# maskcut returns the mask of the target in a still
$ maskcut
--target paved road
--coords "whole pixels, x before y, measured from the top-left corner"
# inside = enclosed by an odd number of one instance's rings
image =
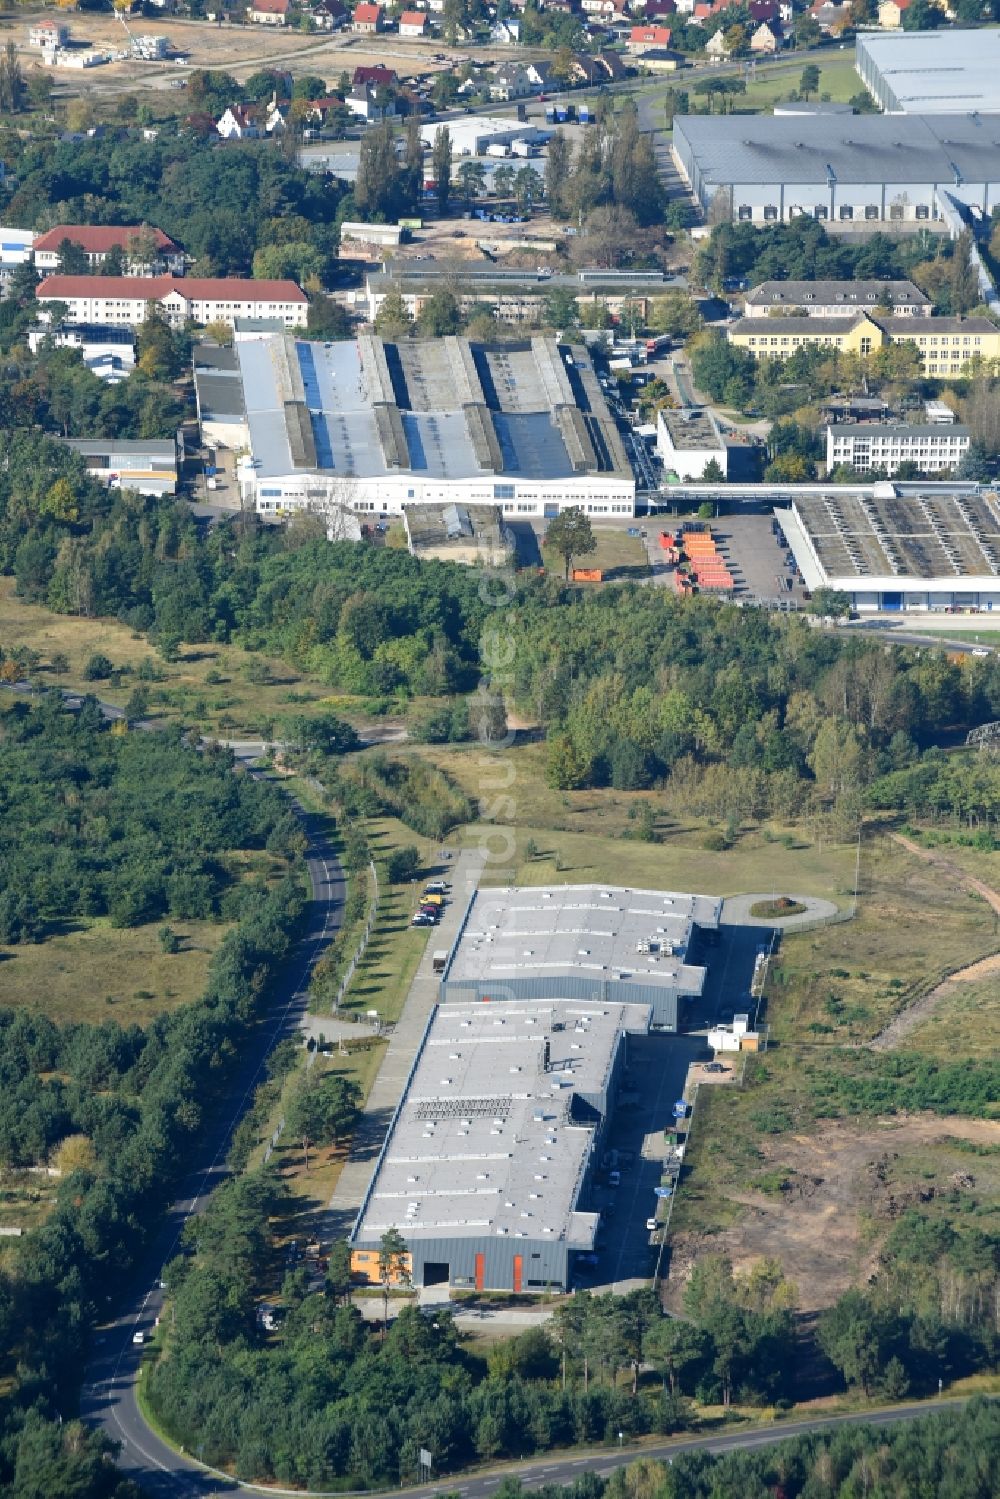
[[[613,1450],[601,1449],[572,1454],[554,1454],[525,1462],[507,1463],[462,1479],[460,1474],[404,1491],[407,1499],[437,1499],[446,1494],[456,1494],[462,1499],[492,1499],[504,1477],[518,1478],[528,1491],[548,1484],[567,1485],[588,1471],[607,1477],[617,1468],[639,1457],[671,1461],[681,1453],[703,1451],[715,1454],[770,1446],[787,1439],[837,1427],[873,1424],[888,1426],[963,1407],[967,1402],[965,1398],[932,1400],[915,1406],[874,1408],[865,1413],[776,1423],[772,1426],[734,1432],[714,1438],[687,1438]],[[150,1492],[174,1497],[233,1494],[236,1490],[263,1495],[288,1494],[292,1491],[241,1483],[196,1467],[157,1443],[157,1449],[173,1461],[158,1460],[142,1474],[144,1487]],[[347,1499],[351,1491],[341,1491],[316,1499]],[[394,1488],[384,1494],[402,1492]]]
[[[218,1482],[172,1451],[146,1425],[137,1406],[135,1385],[143,1351],[131,1342],[136,1328],[151,1329],[164,1301],[158,1285],[161,1268],[176,1252],[180,1233],[189,1217],[204,1210],[209,1195],[226,1175],[226,1158],[233,1132],[250,1105],[271,1051],[283,1038],[296,1035],[308,1001],[308,983],[312,967],[339,927],[344,899],[343,873],[320,825],[300,806],[308,841],[306,860],[312,894],[304,933],[266,1014],[258,1024],[246,1054],[211,1127],[200,1143],[198,1164],[180,1184],[176,1198],[142,1262],[134,1283],[116,1319],[97,1333],[81,1396],[81,1416],[121,1445],[119,1467],[153,1495],[221,1493]]]

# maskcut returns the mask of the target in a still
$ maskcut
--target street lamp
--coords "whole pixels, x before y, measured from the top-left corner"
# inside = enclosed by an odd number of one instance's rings
[[[618,1435],[619,1445],[620,1451],[623,1443],[623,1431],[619,1430]]]

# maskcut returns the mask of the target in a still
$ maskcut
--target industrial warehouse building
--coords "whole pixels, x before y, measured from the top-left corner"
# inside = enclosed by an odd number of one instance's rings
[[[682,1000],[702,994],[706,968],[688,960],[700,930],[717,931],[723,902],[713,897],[607,886],[553,886],[480,889],[471,901],[441,982],[441,1003],[480,1001],[499,1002],[563,998],[648,1005],[653,1028],[674,1032],[680,1028]]]
[[[635,308],[637,316],[645,320],[650,312],[650,298],[666,290],[670,281],[663,271],[615,270],[554,274],[545,268],[514,268],[457,261],[413,262],[398,258],[367,274],[364,287],[347,293],[347,304],[373,323],[389,293],[398,293],[409,314],[415,319],[429,300],[446,289],[455,296],[464,315],[486,307],[503,325],[538,324],[553,290],[570,291],[581,311],[600,303],[615,317],[627,308]]]
[[[583,1209],[605,1124],[610,1117],[627,1056],[629,1035],[647,1032],[651,1012],[642,1004],[587,1002],[566,999],[534,1004],[457,1004],[440,1006],[433,1012],[350,1237],[352,1270],[357,1278],[379,1281],[379,1245],[385,1231],[396,1227],[408,1245],[408,1273],[414,1285],[503,1290],[570,1289],[574,1253],[593,1253],[600,1215]]]
[[[919,114],[1000,113],[1000,32],[995,30],[942,28],[938,30],[890,33],[859,33],[856,42],[856,69],[877,104],[888,114]]]
[[[700,204],[739,221],[762,223],[789,221],[803,214],[827,222],[887,224],[941,220],[944,195],[989,216],[1000,197],[1000,116],[952,113],[908,116],[785,117],[760,115],[674,116],[673,157]]]
[[[349,510],[373,520],[421,503],[499,506],[505,518],[552,516],[574,505],[593,516],[633,516],[636,478],[586,349],[541,337],[490,346],[455,337],[391,344],[371,335],[322,345],[279,335],[235,343],[250,451],[237,468],[243,501],[271,518],[304,508]],[[236,394],[221,371],[212,386],[216,418],[237,410]]]
[[[994,495],[979,492],[977,485],[894,484],[885,482],[867,488],[839,487],[826,493],[799,494],[789,508],[776,511],[808,590],[828,587],[845,592],[858,611],[945,610],[957,608],[1000,609],[1000,508]]]
[[[179,467],[183,459],[183,441],[179,432],[176,438],[139,440],[117,439],[59,439],[81,456],[90,476],[110,488],[133,489],[142,494],[158,496],[173,495],[176,491]]]

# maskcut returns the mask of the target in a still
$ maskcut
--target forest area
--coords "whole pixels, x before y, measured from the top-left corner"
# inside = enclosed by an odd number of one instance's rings
[[[50,924],[91,916],[106,906],[114,920],[133,921],[181,905],[218,903],[234,924],[211,960],[205,991],[194,1003],[141,1027],[116,1023],[58,1025],[21,1008],[0,1011],[0,1160],[5,1174],[50,1160],[59,1172],[53,1205],[41,1223],[4,1255],[0,1274],[0,1340],[4,1394],[0,1430],[0,1484],[6,1493],[92,1496],[132,1493],[103,1459],[108,1443],[60,1417],[73,1411],[92,1328],[110,1306],[156,1224],[225,1074],[232,1068],[295,938],[303,906],[303,888],[295,870],[275,885],[256,880],[235,884],[224,873],[227,852],[270,845],[294,857],[301,843],[281,793],[233,774],[228,754],[201,756],[175,734],[121,735],[110,728],[91,699],[73,714],[55,692],[35,704],[19,702],[4,712],[0,729],[5,831],[0,855],[6,940],[43,942]]]

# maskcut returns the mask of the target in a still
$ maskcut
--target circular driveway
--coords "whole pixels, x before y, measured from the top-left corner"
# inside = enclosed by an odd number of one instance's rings
[[[756,917],[750,914],[751,908],[759,903],[775,899],[774,891],[764,893],[739,895],[725,898],[720,920],[723,925],[748,926],[793,931],[798,927],[835,916],[839,913],[839,907],[833,902],[825,899],[789,892],[782,892],[782,896],[806,907],[805,911],[789,917],[772,919]]]

